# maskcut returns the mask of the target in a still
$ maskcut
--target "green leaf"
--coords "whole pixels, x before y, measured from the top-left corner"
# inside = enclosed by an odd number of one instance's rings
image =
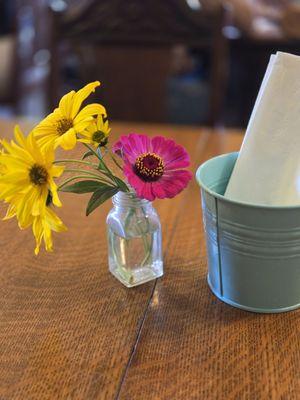
[[[105,184],[95,180],[82,180],[84,181],[79,181],[73,184],[66,186],[62,187],[60,190],[64,192],[70,192],[79,194],[88,193],[94,192],[104,187],[105,185],[105,187],[109,186]]]
[[[95,191],[91,197],[87,206],[86,213],[87,216],[103,203],[114,195],[120,190],[118,189],[120,188],[107,185],[104,187]]]
[[[95,154],[93,152],[89,150],[90,151],[88,151],[85,153],[84,154],[82,157],[82,160],[84,160],[84,159],[93,155]]]
[[[116,176],[114,176],[114,179],[115,181],[118,185],[121,191],[126,192],[130,191],[129,190],[128,186],[125,183],[125,182]]]

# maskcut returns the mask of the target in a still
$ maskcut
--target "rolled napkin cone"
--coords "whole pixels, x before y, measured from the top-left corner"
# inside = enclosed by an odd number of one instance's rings
[[[291,206],[300,205],[300,57],[278,51],[274,57],[272,55],[264,78],[251,116],[240,152],[225,193],[225,197],[238,201],[261,205],[282,206]]]

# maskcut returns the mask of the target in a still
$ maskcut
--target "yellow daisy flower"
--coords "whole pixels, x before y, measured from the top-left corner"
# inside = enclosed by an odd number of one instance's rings
[[[7,218],[14,213],[17,217],[20,228],[27,228],[32,222],[32,217],[37,217],[43,215],[50,195],[54,205],[61,206],[57,191],[57,187],[53,179],[58,177],[63,173],[64,167],[54,165],[54,150],[49,147],[43,149],[39,146],[31,132],[27,138],[24,137],[19,127],[15,127],[15,141],[8,142],[2,139],[1,143],[5,151],[0,154],[0,164],[4,166],[5,170],[0,176],[0,199],[11,204],[7,213]]]
[[[106,116],[106,109],[101,105],[96,103],[87,105],[80,111],[82,103],[101,83],[97,81],[88,84],[84,87],[76,92],[72,91],[63,96],[59,103],[58,107],[35,127],[34,134],[36,137],[40,137],[39,141],[43,147],[53,143],[55,148],[59,146],[66,150],[70,150],[76,145],[77,137],[76,135],[83,132],[94,120],[94,116],[101,115]]]
[[[100,114],[94,121],[94,122],[85,129],[81,134],[84,138],[79,139],[80,142],[94,145],[97,149],[98,146],[104,146],[106,145],[108,141],[108,137],[111,129],[110,130],[107,119],[104,123],[103,118]]]

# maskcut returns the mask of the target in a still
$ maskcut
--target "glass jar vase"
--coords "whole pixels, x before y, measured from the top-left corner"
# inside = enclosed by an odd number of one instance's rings
[[[128,287],[133,287],[157,278],[163,275],[162,243],[161,226],[159,217],[151,202],[147,200],[137,198],[134,192],[119,192],[112,198],[113,206],[107,217],[108,239],[109,269],[112,274],[122,283]]]

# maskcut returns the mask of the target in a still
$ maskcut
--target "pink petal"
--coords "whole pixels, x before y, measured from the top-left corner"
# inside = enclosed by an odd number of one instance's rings
[[[169,170],[188,167],[190,164],[190,158],[188,154],[185,149],[181,146],[180,145],[176,145],[173,150],[174,151],[170,152],[168,157],[164,160],[165,164],[165,170]]]
[[[130,134],[126,143],[124,143],[124,152],[128,155],[132,154],[136,156],[137,157],[142,154],[148,152],[150,148],[150,139],[146,136],[144,135]]]
[[[127,136],[122,136],[118,142],[114,145],[113,150],[116,154],[121,155],[123,159],[128,161],[133,164],[138,157],[142,154],[148,152],[150,148],[150,138],[145,135],[134,134],[130,134]]]
[[[168,156],[170,150],[172,150],[175,145],[175,144],[174,140],[163,138],[165,137],[159,136],[153,137],[151,143],[152,147],[152,151],[157,154],[163,157],[164,159],[167,155]]]
[[[145,153],[149,151],[150,151],[151,145],[151,140],[148,136],[144,135],[131,134],[129,137],[135,140],[136,146],[138,146],[141,153]]]
[[[141,197],[150,201],[151,201],[155,200],[155,196],[152,190],[152,182],[144,182],[144,184],[142,188],[141,193],[139,197]]]
[[[119,140],[114,144],[112,149],[113,153],[117,154],[118,156],[122,158],[122,147],[123,147],[121,137],[120,140]]]
[[[151,151],[157,154],[164,148],[165,144],[167,141],[168,140],[161,136],[156,136],[152,138],[151,143]]]
[[[167,170],[187,167],[190,165],[190,161],[189,156],[185,149],[182,146],[175,143],[174,140],[168,139],[163,138],[165,137],[157,136],[152,139],[152,151],[162,157]]]
[[[124,173],[127,178],[128,182],[136,192],[137,196],[141,198],[148,199],[146,200],[152,201],[156,198],[152,190],[152,183],[143,181],[139,176],[137,176],[129,163],[126,163],[124,167]]]
[[[160,182],[162,181],[152,182],[152,191],[156,198],[163,199],[168,197],[167,193],[164,188],[164,185]]]
[[[131,186],[135,189],[138,189],[144,182],[136,174],[133,169],[131,164],[127,162],[124,165],[123,170],[124,174],[126,177]]]
[[[165,197],[172,198],[179,194],[182,190],[186,188],[189,182],[192,178],[192,174],[188,171],[184,170],[177,170],[165,174],[158,182],[154,182],[154,186],[161,186],[166,194]],[[154,193],[157,193],[158,188],[154,187]],[[159,198],[164,198],[163,196]]]
[[[129,142],[129,136],[122,135],[120,138],[114,145],[113,148],[113,152],[125,160],[129,158],[132,159],[133,154],[134,162],[137,157],[139,153],[138,153],[135,148],[131,149],[131,146]]]

